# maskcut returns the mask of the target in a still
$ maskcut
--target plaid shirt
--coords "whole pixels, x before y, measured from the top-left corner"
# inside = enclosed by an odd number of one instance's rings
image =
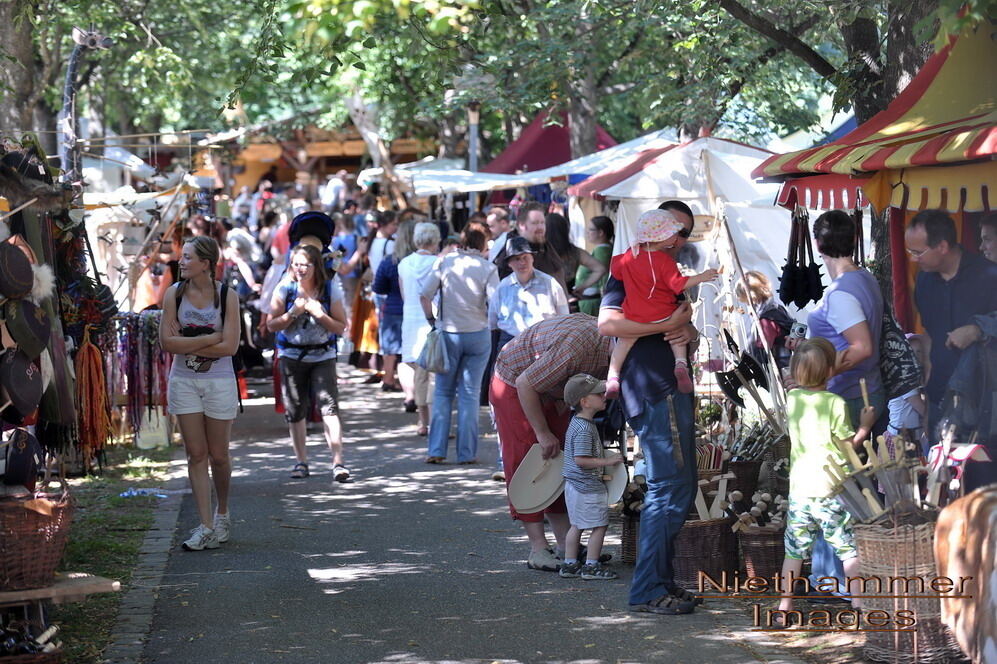
[[[529,383],[540,394],[555,399],[563,399],[564,386],[569,378],[578,373],[587,373],[601,379],[607,376],[611,338],[602,336],[598,331],[596,318],[585,314],[578,313],[564,316],[556,316],[533,325],[506,345],[496,359],[495,372],[502,381],[514,387],[519,375],[526,375]]]

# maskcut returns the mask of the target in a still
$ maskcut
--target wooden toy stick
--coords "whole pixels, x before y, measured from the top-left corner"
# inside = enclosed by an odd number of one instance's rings
[[[860,378],[860,382],[859,380],[862,396],[865,409],[866,408],[870,407],[869,395],[865,378]]]
[[[710,483],[706,480],[700,480],[698,488],[697,486],[695,501],[696,510],[700,520],[709,520],[710,516],[710,512],[707,506],[703,492],[703,486]]]

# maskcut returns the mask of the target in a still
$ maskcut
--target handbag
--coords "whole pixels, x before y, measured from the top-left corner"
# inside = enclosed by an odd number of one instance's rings
[[[425,343],[417,361],[418,365],[427,371],[434,373],[439,373],[444,374],[449,372],[449,357],[446,348],[446,342],[442,332],[434,327],[428,334]]]
[[[889,306],[884,304],[880,345],[880,368],[884,390],[888,399],[893,399],[921,387],[922,379],[922,370],[913,349],[894,316]]]
[[[446,348],[446,341],[443,332],[433,327],[428,334],[424,345],[416,363],[425,370],[429,372],[444,374],[450,371],[449,355]],[[440,295],[440,302],[439,313],[442,318],[443,295],[445,287],[445,277],[441,280]]]

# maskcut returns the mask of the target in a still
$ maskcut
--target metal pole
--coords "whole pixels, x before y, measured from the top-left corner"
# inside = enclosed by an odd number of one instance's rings
[[[469,170],[476,173],[478,169],[478,134],[480,114],[480,102],[473,101],[468,104],[469,132]],[[477,192],[470,192],[470,212],[473,213],[477,211]]]

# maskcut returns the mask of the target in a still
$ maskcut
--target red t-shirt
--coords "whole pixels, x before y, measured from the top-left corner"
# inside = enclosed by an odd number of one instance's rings
[[[290,221],[280,226],[273,234],[271,242],[271,246],[278,251],[281,256],[286,256],[290,248],[290,243],[289,232],[291,224]]]
[[[625,317],[633,322],[650,323],[659,322],[669,317],[677,308],[677,297],[685,288],[688,278],[682,275],[674,258],[662,251],[649,251],[640,248],[636,257],[630,249],[612,258],[610,266],[611,274],[625,285],[626,296],[622,306]]]

